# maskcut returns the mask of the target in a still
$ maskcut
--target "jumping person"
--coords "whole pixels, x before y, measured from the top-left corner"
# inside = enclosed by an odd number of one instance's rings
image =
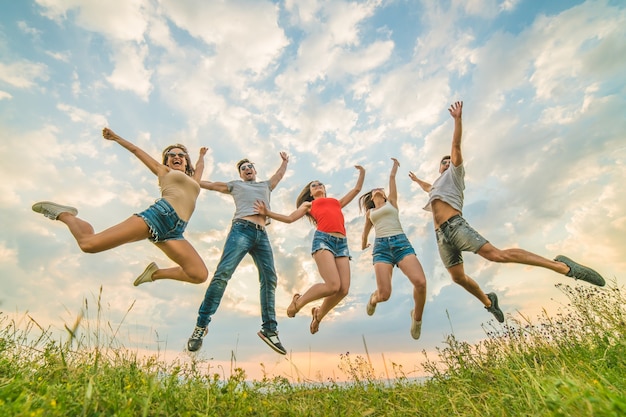
[[[196,325],[188,342],[188,350],[193,352],[201,349],[203,338],[207,333],[211,317],[217,311],[227,285],[235,270],[246,254],[250,254],[258,270],[260,285],[260,297],[262,321],[262,329],[256,334],[276,352],[285,355],[286,351],[278,337],[275,309],[275,291],[277,280],[272,250],[266,230],[267,217],[254,212],[254,202],[260,200],[269,206],[270,194],[282,179],[287,169],[288,157],[285,152],[280,152],[282,163],[273,176],[267,181],[256,181],[256,166],[246,158],[237,162],[237,170],[241,179],[228,182],[219,182],[201,181],[200,186],[205,189],[232,195],[235,205],[234,218],[224,246],[221,258],[199,309]]]
[[[504,316],[498,304],[498,299],[495,293],[485,294],[476,282],[465,273],[463,263],[462,251],[471,251],[492,262],[523,264],[542,267],[575,279],[583,280],[595,285],[604,286],[605,282],[601,275],[592,269],[579,264],[564,256],[560,255],[551,260],[519,248],[498,249],[472,228],[462,216],[464,181],[465,172],[461,150],[462,124],[462,114],[463,102],[456,101],[448,110],[454,121],[454,130],[450,155],[445,156],[440,160],[439,170],[440,176],[432,185],[419,179],[413,172],[409,173],[410,178],[419,184],[422,189],[429,194],[429,199],[424,209],[432,212],[438,247],[441,258],[453,281],[461,286],[481,301],[487,310],[494,315],[499,322],[504,322]]]
[[[117,143],[132,153],[157,176],[162,195],[150,208],[131,216],[127,220],[96,234],[91,224],[77,217],[78,212],[76,208],[47,201],[37,202],[31,207],[34,211],[54,220],[59,220],[67,226],[82,251],[88,253],[96,253],[108,250],[124,244],[145,239],[149,239],[172,260],[177,263],[177,267],[161,269],[153,262],[148,265],[144,271],[134,282],[134,286],[161,279],[169,279],[198,284],[206,281],[208,274],[206,266],[193,246],[183,237],[183,233],[194,210],[196,201],[200,191],[199,183],[204,167],[203,157],[207,150],[206,146],[200,149],[200,155],[195,171],[192,165],[186,148],[180,144],[169,145],[162,153],[162,164],[140,148],[121,137],[108,128],[103,128],[103,138]]]
[[[392,158],[393,163],[389,178],[389,195],[385,194],[384,188],[375,188],[359,197],[359,209],[366,210],[364,227],[362,237],[362,249],[369,247],[368,236],[373,226],[375,231],[375,239],[373,251],[373,263],[375,272],[377,288],[371,295],[367,304],[366,311],[368,315],[373,316],[378,303],[387,301],[390,297],[393,267],[397,266],[413,285],[414,309],[410,312],[411,320],[410,335],[417,340],[421,336],[422,316],[426,299],[426,279],[422,266],[417,257],[414,249],[404,232],[400,223],[397,199],[396,175],[399,164],[396,158]]]
[[[292,301],[287,310],[288,317],[295,317],[296,313],[307,304],[320,298],[324,299],[321,306],[312,308],[312,320],[310,326],[311,335],[317,333],[322,319],[331,310],[348,294],[350,283],[350,258],[342,209],[356,197],[360,191],[364,182],[365,170],[361,165],[354,166],[360,173],[355,187],[340,199],[327,197],[325,186],[319,181],[312,181],[306,185],[300,193],[296,201],[297,209],[289,215],[285,215],[272,212],[263,201],[259,201],[254,205],[258,213],[276,220],[290,224],[306,215],[312,224],[316,225],[311,252],[324,283],[313,284],[304,294],[294,294]]]

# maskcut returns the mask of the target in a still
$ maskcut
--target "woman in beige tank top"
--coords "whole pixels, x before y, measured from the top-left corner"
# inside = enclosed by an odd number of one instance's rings
[[[77,217],[78,212],[76,208],[47,201],[42,201],[34,204],[31,209],[53,220],[59,220],[67,226],[82,251],[88,253],[96,253],[108,250],[124,244],[145,239],[149,239],[171,259],[179,265],[161,270],[153,261],[134,282],[134,286],[160,279],[170,279],[198,284],[207,280],[208,271],[203,261],[195,249],[182,235],[192,213],[200,190],[199,182],[204,168],[204,156],[208,149],[204,147],[200,149],[200,154],[195,171],[185,147],[179,144],[168,146],[163,152],[163,163],[159,162],[135,145],[121,137],[106,127],[103,131],[104,138],[118,143],[132,153],[152,171],[158,178],[162,196],[151,207],[140,213],[136,213],[120,223],[96,234],[91,224]]]

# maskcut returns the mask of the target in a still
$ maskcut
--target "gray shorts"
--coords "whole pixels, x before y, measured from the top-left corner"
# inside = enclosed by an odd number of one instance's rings
[[[435,232],[440,256],[446,268],[448,268],[463,263],[462,252],[465,251],[478,252],[482,246],[489,242],[475,230],[459,215],[455,215],[442,224]]]

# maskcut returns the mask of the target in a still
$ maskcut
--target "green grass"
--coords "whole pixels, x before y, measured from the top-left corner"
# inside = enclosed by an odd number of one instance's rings
[[[68,342],[53,341],[50,330],[41,328],[33,318],[18,324],[0,312],[0,416],[453,416],[626,416],[626,302],[623,290],[614,283],[603,289],[587,286],[557,286],[570,301],[551,316],[544,312],[535,324],[525,317],[485,329],[486,338],[474,346],[449,335],[433,359],[424,354],[422,366],[429,378],[421,382],[405,377],[400,367],[393,365],[395,379],[388,381],[375,380],[374,371],[366,358],[341,354],[340,368],[350,383],[336,382],[293,384],[285,377],[264,377],[261,381],[248,381],[243,369],[235,368],[230,377],[207,373],[202,363],[164,363],[155,357],[141,358],[116,343],[117,330],[100,320],[99,307],[94,329],[82,329],[82,315],[68,331]]]

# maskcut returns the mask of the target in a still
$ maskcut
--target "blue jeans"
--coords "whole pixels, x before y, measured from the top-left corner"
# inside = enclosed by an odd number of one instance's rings
[[[143,219],[149,227],[151,235],[149,238],[150,241],[155,243],[170,240],[184,240],[183,233],[188,223],[180,218],[169,202],[160,197],[154,204],[144,211],[135,214]]]
[[[246,254],[250,254],[259,272],[262,325],[263,330],[275,332],[277,328],[275,309],[275,291],[277,283],[277,277],[275,269],[272,249],[265,229],[252,222],[236,218],[233,222],[225,243],[222,255],[212,279],[206,291],[204,299],[200,307],[196,326],[205,327],[211,322],[211,317],[217,310],[227,285],[236,268]]]
[[[383,263],[390,264],[393,266],[397,265],[402,259],[409,255],[415,255],[414,249],[405,234],[400,234],[387,237],[375,238],[373,253],[373,263]]]

